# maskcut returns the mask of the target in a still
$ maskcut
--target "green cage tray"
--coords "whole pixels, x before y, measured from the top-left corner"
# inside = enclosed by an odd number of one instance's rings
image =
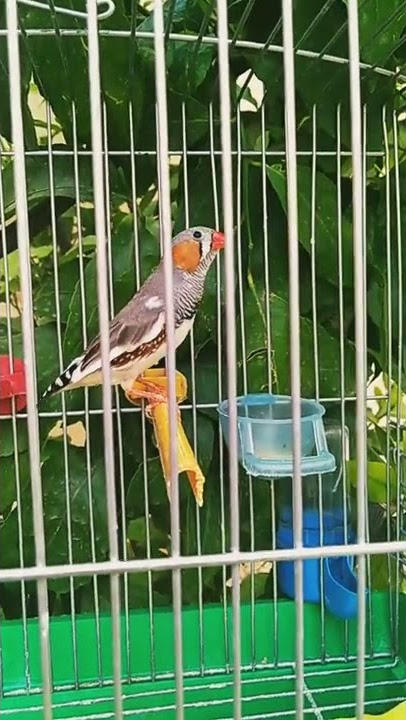
[[[276,605],[269,601],[256,604],[254,614],[250,604],[241,605],[242,639],[242,699],[243,717],[249,719],[295,717],[295,607],[292,601],[279,601]],[[74,658],[72,620],[64,617],[51,619],[51,638],[54,718],[107,720],[114,717],[112,675],[111,618],[106,615],[100,616],[100,646],[98,651],[95,616],[83,615],[76,618],[76,668]],[[122,639],[123,707],[124,717],[142,720],[171,720],[176,716],[174,683],[173,618],[171,609],[157,609],[154,613],[154,644],[152,650],[150,620],[148,611],[133,611],[128,622],[122,617]],[[233,720],[232,613],[228,611],[227,636],[224,631],[224,607],[215,605],[204,607],[201,630],[198,609],[184,609],[183,614],[185,693],[185,717],[189,720]],[[354,716],[356,691],[356,621],[345,622],[327,615],[322,624],[320,606],[305,603],[305,717],[321,720]],[[365,712],[380,714],[406,699],[405,631],[405,598],[401,596],[398,604],[386,593],[374,593],[366,631],[367,649],[365,685]],[[42,716],[41,680],[38,621],[31,619],[28,623],[28,674],[26,670],[22,623],[15,621],[3,621],[1,625],[2,691],[0,698],[1,717],[10,720],[39,720]],[[396,634],[394,616],[399,618]]]

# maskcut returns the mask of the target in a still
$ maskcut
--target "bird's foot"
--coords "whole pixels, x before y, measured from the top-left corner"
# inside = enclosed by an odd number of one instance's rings
[[[137,383],[137,387],[133,387],[125,392],[127,399],[133,404],[140,400],[146,400],[147,404],[145,408],[146,415],[150,418],[152,417],[152,412],[154,407],[162,403],[168,403],[168,396],[166,390],[162,387],[146,380],[143,378],[142,382],[143,388],[142,390],[139,386],[140,383]]]

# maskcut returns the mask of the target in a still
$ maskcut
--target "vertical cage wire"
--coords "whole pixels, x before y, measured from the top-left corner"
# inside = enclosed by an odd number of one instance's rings
[[[236,237],[238,290],[240,322],[242,369],[242,389],[245,395],[248,391],[247,351],[246,334],[244,292],[243,284],[242,251],[241,222],[238,221]],[[236,125],[237,135],[237,164],[236,175],[237,181],[236,206],[237,218],[242,217],[242,192],[243,176],[246,171],[246,167],[243,167],[242,148],[241,103],[237,104],[237,121]],[[251,664],[254,669],[256,662],[255,635],[255,585],[254,562],[250,567],[250,621],[251,643]],[[250,549],[252,552],[255,548],[254,498],[252,476],[248,475],[249,518],[250,532]]]
[[[344,333],[345,321],[345,311],[343,289],[343,250],[342,227],[342,207],[341,184],[341,168],[342,162],[341,155],[342,151],[341,142],[341,106],[338,104],[336,116],[336,130],[337,134],[336,155],[337,203],[337,251],[338,285],[339,329],[339,351],[340,359],[339,363],[340,383],[340,420],[341,442],[341,455],[342,461],[346,456],[345,438],[346,428],[346,401],[345,368]],[[346,467],[346,463],[343,462],[343,478],[342,487],[343,491],[342,500],[343,504],[344,532],[344,543],[348,544],[348,534],[347,499],[348,488]],[[348,622],[345,620],[344,635],[345,633],[344,646],[344,657],[348,660],[349,648],[349,633]]]
[[[31,483],[36,562],[37,566],[44,567],[46,562],[45,540],[40,459],[38,418],[36,408],[36,368],[33,326],[33,312],[31,292],[31,269],[30,264],[28,210],[26,194],[26,175],[24,151],[24,136],[21,103],[20,60],[18,38],[17,0],[11,0],[6,8],[7,44],[12,135],[14,148],[14,181],[17,221],[17,232],[22,296],[25,311],[22,318],[23,330],[23,345],[26,368],[28,430],[29,453],[31,469]],[[49,615],[46,578],[37,581],[38,610],[41,634],[41,654],[43,714],[45,720],[52,720],[52,703],[51,694],[52,688],[49,625]]]
[[[107,256],[108,272],[108,284],[110,312],[110,320],[114,319],[115,313],[113,271],[113,253],[111,231],[109,164],[106,103],[103,101],[102,112],[103,146],[104,160],[105,209],[106,213]],[[122,422],[120,407],[120,399],[119,390],[116,385],[115,390],[116,421],[117,429],[117,446],[121,517],[121,543],[123,560],[127,560],[127,530],[125,500],[124,462]],[[124,600],[124,613],[126,660],[127,676],[130,671],[130,657],[129,616],[129,604],[128,575],[124,574],[123,578]]]
[[[266,350],[267,372],[268,392],[272,394],[273,384],[272,352],[271,317],[270,272],[269,250],[268,211],[266,161],[266,114],[264,97],[261,107],[261,175],[262,197],[263,237],[264,259],[265,316],[266,330]],[[278,664],[279,640],[278,605],[277,600],[277,570],[275,562],[272,569],[273,617],[274,625],[273,662],[276,668]],[[276,548],[276,501],[274,480],[270,481],[269,496],[271,508],[271,547]]]
[[[310,239],[311,259],[311,288],[312,316],[313,349],[314,371],[315,400],[319,402],[320,398],[319,363],[319,352],[318,329],[316,265],[316,246],[317,242],[316,231],[317,174],[317,110],[315,105],[313,105],[312,112],[312,147],[311,192],[311,235]],[[321,654],[323,660],[325,657],[325,645],[326,641],[324,589],[324,565],[321,561],[320,566],[320,587],[321,635]],[[323,532],[323,509],[322,476],[318,474],[318,506],[320,533],[320,544],[324,545]]]
[[[108,528],[110,559],[114,561],[119,559],[117,528],[117,513],[115,487],[114,443],[111,392],[110,388],[109,341],[108,273],[106,239],[106,214],[103,177],[103,160],[102,115],[97,17],[97,8],[95,2],[87,0],[88,55],[89,65],[91,129],[95,232],[97,240],[97,289],[100,335],[100,344],[102,375],[103,420],[106,493],[108,508]],[[115,714],[119,720],[123,717],[123,708],[121,686],[121,643],[120,620],[120,581],[119,574],[110,574],[112,626],[112,642]]]
[[[189,186],[188,163],[187,146],[188,148],[187,135],[187,122],[186,103],[182,102],[181,110],[182,132],[182,150],[183,172],[184,194],[185,218],[185,227],[190,227],[189,196]],[[196,457],[198,449],[198,429],[196,399],[196,381],[195,350],[194,331],[192,326],[190,334],[190,356],[191,378],[192,420],[192,446]],[[202,568],[197,568],[198,584],[199,633],[199,660],[200,670],[203,675],[204,672],[204,628],[203,605],[203,575]],[[196,526],[196,543],[198,556],[202,554],[201,526],[200,521],[200,509],[197,503],[195,508]]]
[[[303,512],[300,462],[301,450],[300,397],[301,387],[300,364],[300,329],[299,284],[298,221],[297,186],[296,123],[294,53],[293,8],[291,0],[285,0],[282,7],[285,105],[286,180],[287,184],[288,251],[289,259],[289,338],[290,360],[290,382],[292,403],[293,493],[293,531],[295,548],[300,549],[303,545]],[[295,562],[295,579],[296,655],[295,671],[296,675],[296,715],[299,720],[303,719],[304,707],[304,629],[303,606],[303,562],[299,558]]]
[[[163,252],[165,295],[166,337],[167,350],[166,357],[166,367],[169,381],[168,386],[170,454],[170,497],[171,553],[173,557],[178,558],[181,552],[178,473],[176,432],[177,420],[175,376],[176,367],[175,346],[175,323],[173,303],[173,270],[171,246],[172,237],[169,170],[168,163],[168,119],[163,7],[162,0],[157,0],[154,9],[155,78],[158,146],[158,176],[161,235],[163,243]],[[176,691],[176,720],[183,720],[184,711],[182,616],[182,580],[180,567],[172,570],[172,583],[174,626],[175,673]]]
[[[391,538],[391,517],[390,508],[392,502],[390,480],[390,464],[391,452],[390,441],[391,407],[390,396],[392,380],[392,314],[391,310],[392,298],[391,223],[390,203],[391,199],[391,188],[389,168],[390,164],[389,146],[387,120],[387,109],[385,105],[382,111],[382,126],[385,152],[383,163],[385,170],[385,182],[386,216],[385,220],[386,230],[385,242],[386,246],[386,271],[387,277],[386,281],[387,291],[386,298],[387,350],[387,378],[388,394],[386,418],[386,503],[387,507],[386,522],[386,537],[389,542]],[[393,603],[389,602],[389,620],[391,629],[393,657],[395,655],[396,631],[393,614]],[[389,586],[392,593],[393,590],[392,557],[389,553],[387,557]]]
[[[367,296],[368,279],[367,274],[367,215],[366,211],[367,201],[367,122],[367,108],[365,103],[362,108],[362,180],[363,194],[362,198],[363,220],[363,272],[364,294],[365,300]],[[368,609],[369,651],[371,658],[374,653],[374,644],[373,640],[374,632],[374,625],[372,609],[372,598],[370,592],[368,595]],[[366,541],[370,543],[370,532],[368,506],[368,483],[365,481],[365,505],[366,509],[365,526]],[[364,318],[365,357],[364,366],[365,377],[366,381],[368,377],[367,354],[366,350],[368,341],[367,330],[367,315],[365,311]],[[371,559],[368,555],[366,559],[366,584],[368,588],[371,587]],[[365,462],[367,468],[367,442],[365,448]],[[367,395],[367,388],[364,394]]]
[[[11,322],[11,310],[9,276],[7,248],[7,233],[5,219],[2,154],[0,147],[0,219],[2,230],[2,244],[4,263],[4,277],[6,297],[6,315],[8,355],[10,369],[13,370],[13,336]],[[12,398],[12,411],[11,415],[13,442],[13,455],[15,467],[15,484],[17,509],[18,543],[19,565],[22,570],[24,566],[24,548],[21,479],[18,446],[18,428],[15,398]],[[23,577],[20,583],[20,590],[22,614],[22,628],[24,652],[24,671],[26,690],[30,691],[31,678],[27,618],[26,584]],[[4,660],[2,656],[0,642],[0,669],[2,674]],[[0,676],[0,697],[2,693],[3,685]]]
[[[141,284],[140,259],[140,246],[137,211],[137,194],[135,138],[134,135],[134,109],[133,104],[131,101],[129,105],[130,158],[131,180],[131,197],[133,213],[134,251],[135,283],[136,290],[138,290]],[[146,420],[144,412],[141,412],[142,455],[144,504],[146,539],[146,553],[147,559],[151,559],[150,505],[149,502],[149,483],[147,459]],[[154,680],[155,674],[155,647],[154,612],[152,574],[149,569],[147,576],[148,580],[148,599],[150,664],[151,676]]]
[[[58,266],[58,254],[55,201],[53,153],[52,148],[51,115],[49,103],[46,103],[46,123],[50,201],[51,227],[52,251],[54,277],[57,345],[59,372],[64,370],[64,360],[63,356],[60,299],[60,288]],[[67,541],[68,559],[69,565],[73,563],[72,521],[71,514],[71,498],[67,428],[66,399],[62,394],[61,399],[63,442],[63,456],[66,510],[67,530]],[[77,687],[79,682],[78,667],[76,611],[74,588],[74,580],[72,576],[69,580],[69,596],[71,620],[71,628],[75,683]]]
[[[79,162],[76,106],[72,103],[73,154],[74,189],[75,197],[75,212],[77,225],[79,269],[80,299],[82,326],[83,347],[87,347],[87,312],[85,286],[85,273],[83,249],[82,224],[79,167]],[[92,564],[96,562],[95,524],[94,520],[91,463],[91,437],[90,428],[89,395],[88,388],[84,388],[84,420],[86,436],[86,483],[89,506],[89,528],[91,555]],[[101,684],[103,675],[101,655],[100,603],[99,598],[99,584],[98,577],[95,573],[92,577],[94,610],[95,616],[95,634],[97,645],[97,660],[99,683]]]
[[[398,333],[397,356],[397,382],[396,417],[396,485],[397,489],[396,506],[396,540],[400,539],[401,493],[401,460],[400,456],[401,428],[401,399],[403,348],[403,273],[401,215],[400,194],[399,150],[398,141],[398,119],[396,111],[393,111],[392,117],[394,150],[395,180],[396,224],[396,270],[398,286],[397,300],[398,304]],[[396,594],[395,627],[399,628],[399,602],[400,556],[398,553],[396,567]],[[398,650],[398,635],[396,635],[396,653]]]
[[[352,169],[353,173],[352,193],[353,205],[353,236],[354,282],[355,334],[356,373],[356,449],[357,471],[357,509],[358,519],[357,534],[359,543],[365,542],[366,513],[365,503],[366,471],[366,395],[365,354],[366,350],[364,317],[365,313],[365,292],[363,266],[363,228],[362,207],[359,201],[362,196],[362,139],[359,42],[358,11],[357,0],[348,0],[348,24],[351,130]],[[358,627],[357,650],[357,691],[356,698],[357,720],[361,720],[364,713],[365,687],[365,630],[366,608],[365,592],[366,584],[366,570],[365,555],[358,555]]]
[[[217,355],[217,399],[219,404],[223,397],[222,387],[223,358],[221,308],[221,296],[220,292],[221,280],[220,262],[218,257],[216,263],[216,272],[217,290],[216,305],[217,321],[216,325]],[[213,103],[209,104],[209,125],[210,161],[211,179],[215,226],[219,228],[219,202],[214,141],[214,122]],[[226,553],[226,522],[225,499],[224,466],[224,445],[220,425],[218,429],[219,451],[219,468],[220,502],[221,548],[221,554]],[[223,636],[226,672],[230,672],[229,629],[228,625],[226,571],[226,566],[222,565],[222,574]]]
[[[221,140],[222,156],[221,154],[224,229],[227,240],[225,246],[225,293],[227,330],[226,335],[227,385],[229,408],[229,455],[231,550],[238,551],[240,546],[239,498],[237,439],[237,386],[236,367],[237,363],[234,285],[233,197],[232,180],[231,110],[228,35],[228,12],[226,0],[217,0],[217,20],[220,106]],[[233,634],[234,720],[240,720],[242,712],[241,701],[241,633],[239,567],[233,563],[231,572],[232,586]]]

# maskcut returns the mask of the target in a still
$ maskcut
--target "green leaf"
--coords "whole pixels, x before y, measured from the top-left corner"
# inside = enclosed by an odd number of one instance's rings
[[[56,293],[55,278],[53,273],[48,273],[34,294],[34,313],[37,323],[41,324],[52,321],[56,321],[57,317],[57,303],[58,301],[60,320],[62,325],[66,324],[69,313],[69,307],[76,285],[79,281],[79,262],[70,262],[63,263],[59,262],[58,273],[58,293]],[[61,260],[66,257],[62,256]]]
[[[134,557],[147,557],[147,523],[145,517],[143,516],[130,521],[127,530],[127,538],[133,543]],[[162,555],[161,549],[168,549],[170,542],[167,534],[157,527],[151,518],[149,518],[148,529],[151,546],[151,552],[153,556],[157,556]]]
[[[159,457],[160,456],[156,455],[147,459],[146,470],[148,481],[148,494],[150,506],[155,506],[161,510],[161,514],[169,520],[169,513],[168,500],[163,473]],[[139,465],[132,477],[127,490],[126,499],[126,504],[127,512],[129,517],[138,517],[140,511],[144,506],[144,467],[140,456]],[[158,527],[162,527],[162,523],[156,520],[154,508],[152,507],[151,514]]]
[[[58,345],[56,329],[54,325],[41,325],[35,329],[35,345],[36,357],[37,377],[38,387],[39,391],[43,391],[57,376],[60,371],[58,353]]]
[[[29,487],[30,483],[30,465],[28,452],[24,452],[19,449],[19,453],[16,460],[13,454],[2,455],[0,462],[0,513],[6,517],[6,523],[8,513],[11,512],[11,507],[13,503],[17,503],[17,480],[19,481],[20,487],[20,492],[24,508],[25,508],[27,494],[29,495],[30,491]],[[15,566],[18,566],[18,536],[16,535],[11,547],[9,547],[6,555],[10,558],[15,558]],[[1,448],[2,454],[4,449],[3,440],[7,441],[1,428]],[[2,551],[0,558],[2,557],[6,546],[2,544]],[[13,561],[10,559],[11,565],[7,566],[13,566]],[[1,541],[1,531],[0,533],[0,543]]]
[[[200,405],[212,403],[216,403],[218,399],[218,382],[217,349],[215,344],[210,342],[199,352],[198,359],[195,363],[195,391],[196,403]],[[185,349],[177,363],[177,369],[184,374],[185,374],[188,380],[188,401],[192,402],[193,390],[191,383],[191,363],[188,342],[186,341],[184,345]],[[218,421],[217,413],[210,408],[203,408],[199,410],[199,417],[201,413],[206,414]]]
[[[21,108],[23,116],[24,130],[24,135],[26,146],[30,148],[35,147],[36,142],[34,124],[27,100],[28,93],[32,71],[31,63],[24,43],[20,43],[19,51],[20,57],[20,79],[22,92],[21,95]],[[4,138],[11,142],[12,138],[10,108],[10,97],[9,74],[7,44],[6,42],[0,42],[0,96],[2,100],[0,104],[0,135]],[[5,2],[0,9],[0,26],[2,29],[6,28],[5,13]]]
[[[272,347],[274,354],[274,368],[276,373],[279,392],[289,392],[290,382],[290,371],[288,359],[290,354],[289,347],[289,307],[287,301],[273,294],[271,300],[271,311]],[[334,396],[340,396],[339,341],[328,333],[323,327],[318,326],[317,332],[319,367],[319,385],[321,395]],[[301,316],[300,325],[301,369],[301,392],[304,397],[315,397],[315,364],[313,326],[311,321]],[[346,394],[352,393],[354,388],[355,374],[355,356],[353,346],[347,342],[345,348],[345,356]]]
[[[297,175],[298,191],[299,241],[309,254],[314,243],[316,259],[316,273],[333,283],[338,285],[338,228],[337,205],[337,187],[327,176],[319,172],[316,175],[315,204],[315,217],[314,238],[312,230],[312,173],[310,168],[299,165]],[[343,282],[344,286],[352,286],[353,282],[352,259],[352,226],[344,214],[342,220],[342,242]],[[287,211],[286,176],[285,168],[281,165],[274,165],[267,168],[267,175],[279,198],[286,213]]]
[[[2,420],[0,427],[0,457],[3,458],[8,457],[13,455],[15,446],[13,424],[12,420]],[[18,453],[25,452],[28,446],[27,427],[26,420],[20,419],[17,416],[16,421],[16,444]]]
[[[27,189],[26,191],[28,206],[32,207],[41,200],[49,198],[51,193],[50,187],[48,158],[41,156],[26,156],[26,167]],[[75,198],[75,180],[73,158],[65,155],[53,155],[54,197]],[[15,218],[15,199],[14,186],[13,163],[9,163],[3,171],[2,175],[4,199],[4,210],[6,219]],[[81,157],[79,163],[79,188],[81,201],[93,199],[93,187],[90,157]]]
[[[64,454],[60,443],[51,440],[46,443],[42,453],[42,478],[47,560],[48,564],[65,564],[69,562],[68,541],[67,501],[65,493],[65,473],[68,472],[71,522],[71,532],[72,554],[74,562],[88,562],[92,560],[92,554],[89,527],[90,512],[93,512],[95,535],[96,560],[106,559],[108,550],[107,516],[104,465],[103,459],[99,458],[92,464],[91,473],[92,501],[90,503],[86,466],[86,450],[69,446],[67,469],[64,463]],[[69,580],[57,580],[50,583],[50,587],[61,593],[69,587]],[[84,581],[78,580],[79,585]]]
[[[359,4],[359,28],[361,57],[365,62],[374,63],[386,63],[388,58],[397,45],[405,25],[405,15],[402,0],[369,0],[369,2]],[[347,0],[343,1],[347,4]]]
[[[387,499],[387,465],[383,462],[368,461],[367,468],[368,500],[373,503],[386,503]],[[355,460],[351,460],[346,463],[348,477],[351,485],[355,488],[357,485],[357,464]],[[396,472],[394,468],[390,466],[389,471],[389,488],[390,496],[393,500],[396,496]]]
[[[203,83],[212,65],[214,59],[216,55],[214,47],[209,45],[201,45],[199,51],[198,56],[195,55],[195,46],[191,43],[181,43],[177,42],[168,44],[167,61],[167,71],[169,74],[171,91],[174,91],[184,95],[194,91]]]

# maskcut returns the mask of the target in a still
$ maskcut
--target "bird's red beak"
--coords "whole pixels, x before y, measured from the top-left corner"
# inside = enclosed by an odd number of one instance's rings
[[[217,231],[212,232],[211,249],[214,251],[224,249],[225,239],[224,233]]]

